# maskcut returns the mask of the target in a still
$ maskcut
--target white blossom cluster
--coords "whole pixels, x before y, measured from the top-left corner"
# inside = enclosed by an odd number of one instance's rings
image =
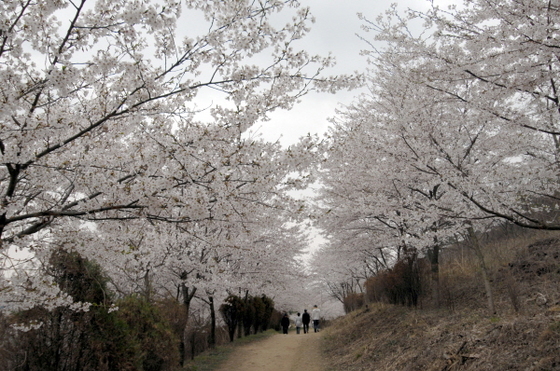
[[[538,0],[468,0],[460,6],[442,9],[434,5],[430,11],[398,14],[395,7],[374,21],[363,18],[366,30],[374,34],[372,44],[382,46],[366,52],[371,62],[369,93],[337,118],[324,148],[324,161],[321,166],[321,181],[325,186],[317,203],[317,222],[328,234],[331,243],[323,248],[316,264],[318,272],[335,263],[341,273],[330,282],[360,280],[390,266],[409,251],[429,252],[461,237],[470,228],[484,229],[496,221],[505,221],[529,228],[559,230],[560,224],[557,216],[558,202],[560,115],[559,82],[560,8],[558,3]],[[411,24],[424,24],[424,32],[414,33]]]
[[[262,280],[272,287],[288,273],[303,245],[297,241],[300,231],[287,227],[289,221],[298,217],[299,203],[287,194],[290,189],[304,187],[311,178],[304,169],[312,156],[307,142],[287,150],[244,134],[256,123],[266,121],[269,111],[289,108],[308,91],[333,91],[354,86],[357,80],[348,76],[328,77],[323,71],[334,63],[331,58],[310,55],[293,44],[307,33],[312,16],[294,0],[237,1],[115,0],[1,1],[0,5],[0,250],[3,270],[0,278],[0,305],[8,311],[35,305],[56,306],[71,302],[43,272],[51,252],[60,247],[77,252],[102,264],[119,294],[153,290],[159,295],[172,295],[183,286],[210,293],[244,288],[262,290]],[[213,106],[200,108],[196,101],[201,91],[215,97]],[[14,250],[25,253],[34,269],[14,263]],[[289,13],[293,18],[285,24],[271,23],[272,14]],[[208,112],[204,121],[197,116],[201,109]]]

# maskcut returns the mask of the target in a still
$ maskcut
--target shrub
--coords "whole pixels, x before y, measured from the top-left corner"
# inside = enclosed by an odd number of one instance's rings
[[[244,303],[242,299],[235,295],[230,295],[225,299],[225,303],[222,304],[219,309],[220,312],[228,329],[228,333],[230,342],[233,342],[236,330],[240,321],[242,319],[244,307]]]
[[[175,369],[179,362],[179,339],[174,332],[170,325],[161,314],[157,306],[138,296],[130,296],[118,302],[119,309],[116,313],[119,318],[127,324],[127,335],[130,343],[134,344],[136,352],[137,363],[142,365],[142,370],[147,371],[162,371]]]
[[[277,331],[280,331],[281,329],[281,320],[283,316],[283,313],[275,309],[274,309],[270,319],[270,327]]]
[[[274,301],[270,298],[265,295],[262,295],[262,300],[264,304],[264,312],[261,331],[266,331],[270,327],[271,319],[272,316],[274,311]]]
[[[261,331],[263,327],[263,323],[269,319],[265,319],[265,311],[266,309],[265,304],[261,297],[256,296],[251,298],[250,305],[254,308],[255,312],[253,327],[253,333],[256,334]]]
[[[100,267],[96,263],[83,258],[77,253],[58,250],[51,256],[47,270],[64,291],[74,296],[75,300],[92,303],[89,311],[75,311],[65,307],[58,307],[51,311],[41,307],[19,312],[12,317],[12,321],[20,323],[38,322],[42,324],[39,328],[14,334],[17,345],[17,351],[11,355],[14,362],[14,370],[118,370],[133,370],[140,369],[141,365],[135,355],[136,347],[127,334],[127,324],[119,318],[115,312],[110,313],[108,309],[112,295],[107,287],[107,280]]]
[[[2,335],[10,336],[11,342],[2,344],[3,348],[12,350],[2,361],[1,366],[8,365],[6,369],[31,371],[80,370],[88,371],[131,370],[160,371],[176,369],[179,354],[177,347],[178,342],[169,324],[160,314],[157,307],[141,298],[129,297],[118,302],[119,310],[115,311],[110,310],[113,295],[107,287],[108,281],[99,265],[82,257],[77,253],[58,250],[51,257],[47,270],[64,291],[74,296],[74,300],[91,303],[89,311],[75,311],[65,307],[59,307],[49,311],[41,306],[14,314],[9,321],[19,323],[37,322],[43,324],[38,328],[24,332],[16,332],[4,327]],[[2,324],[9,323],[7,319]]]
[[[397,304],[411,306],[416,306],[421,292],[420,276],[418,266],[417,258],[415,254],[397,262],[392,269],[381,272],[366,281],[366,298],[368,302],[379,302],[386,301],[392,304]]]
[[[349,313],[353,311],[363,307],[365,303],[364,302],[364,294],[362,293],[351,293],[344,298],[343,304],[345,313]]]

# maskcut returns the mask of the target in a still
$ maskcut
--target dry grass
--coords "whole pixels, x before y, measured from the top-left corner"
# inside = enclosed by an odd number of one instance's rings
[[[368,309],[361,309],[335,321],[325,335],[324,351],[332,370],[396,370],[400,371],[415,370],[429,371],[462,370],[524,370],[531,371],[560,370],[560,233],[531,232],[518,234],[513,238],[493,238],[485,241],[484,256],[491,273],[492,289],[496,302],[497,315],[488,314],[478,263],[471,250],[458,248],[443,253],[440,271],[440,306],[436,305],[425,297],[418,309],[392,306],[385,304],[370,304]]]

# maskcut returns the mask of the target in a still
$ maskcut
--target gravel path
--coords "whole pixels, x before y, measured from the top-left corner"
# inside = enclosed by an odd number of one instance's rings
[[[323,371],[326,369],[320,351],[321,332],[317,333],[312,332],[307,334],[296,334],[291,332],[287,335],[283,334],[278,334],[259,342],[249,344],[239,347],[217,371]]]

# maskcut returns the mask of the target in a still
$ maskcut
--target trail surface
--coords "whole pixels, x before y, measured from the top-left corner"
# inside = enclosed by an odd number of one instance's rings
[[[323,371],[326,369],[320,351],[321,332],[317,333],[312,332],[307,334],[296,334],[291,332],[287,335],[283,334],[278,334],[264,340],[239,347],[234,352],[229,358],[217,371]]]

